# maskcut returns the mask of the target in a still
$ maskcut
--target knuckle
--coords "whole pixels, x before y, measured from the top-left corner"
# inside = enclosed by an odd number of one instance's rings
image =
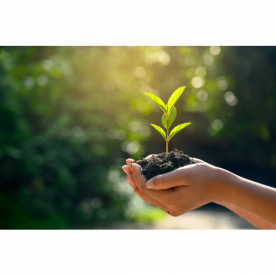
[[[174,207],[169,208],[169,212],[168,213],[170,216],[177,217],[181,215],[181,213],[178,209],[178,207],[177,209],[174,205]]]
[[[171,210],[170,213],[171,216],[176,217],[180,216],[180,213],[176,211]]]

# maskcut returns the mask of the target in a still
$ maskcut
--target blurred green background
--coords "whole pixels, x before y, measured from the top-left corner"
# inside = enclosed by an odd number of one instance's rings
[[[21,229],[113,228],[117,222],[135,222],[154,221],[164,217],[164,212],[146,205],[134,194],[121,169],[128,157],[136,158],[165,151],[165,142],[158,132],[150,127],[150,122],[161,126],[162,111],[142,92],[152,93],[167,101],[172,92],[181,86],[186,86],[184,93],[177,103],[178,115],[173,126],[185,122],[193,122],[190,126],[184,129],[170,141],[169,150],[177,148],[191,156],[199,158],[255,181],[275,187],[276,153],[276,123],[276,47],[160,47],[0,47],[0,228]]]

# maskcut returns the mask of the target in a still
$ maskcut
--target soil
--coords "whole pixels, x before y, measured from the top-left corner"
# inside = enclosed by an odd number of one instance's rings
[[[176,150],[169,152],[167,156],[165,152],[164,152],[160,154],[156,154],[152,159],[147,159],[141,158],[137,161],[134,162],[142,167],[142,172],[146,178],[148,180],[155,176],[166,173],[170,172],[180,167],[186,166],[187,165],[194,164],[193,160],[187,155],[183,153],[183,152],[176,149]]]

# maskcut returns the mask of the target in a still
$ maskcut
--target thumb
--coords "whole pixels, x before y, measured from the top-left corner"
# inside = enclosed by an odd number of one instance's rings
[[[156,176],[147,181],[146,184],[147,189],[158,190],[163,189],[167,189],[178,186],[183,185],[183,184],[181,180],[181,172],[180,170],[176,170],[171,172]]]

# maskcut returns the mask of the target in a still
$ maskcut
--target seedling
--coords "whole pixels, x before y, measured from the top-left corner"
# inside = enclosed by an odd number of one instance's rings
[[[174,105],[181,95],[186,87],[185,86],[179,88],[175,91],[174,92],[169,99],[167,105],[158,97],[152,94],[148,93],[143,93],[147,96],[152,100],[161,108],[164,113],[161,120],[163,125],[166,129],[166,134],[165,132],[162,128],[154,124],[150,124],[162,135],[166,142],[166,153],[168,156],[168,145],[170,140],[174,135],[187,126],[191,124],[190,122],[188,123],[181,124],[177,126],[171,130],[170,135],[169,133],[169,129],[176,117],[177,113],[177,111]]]

